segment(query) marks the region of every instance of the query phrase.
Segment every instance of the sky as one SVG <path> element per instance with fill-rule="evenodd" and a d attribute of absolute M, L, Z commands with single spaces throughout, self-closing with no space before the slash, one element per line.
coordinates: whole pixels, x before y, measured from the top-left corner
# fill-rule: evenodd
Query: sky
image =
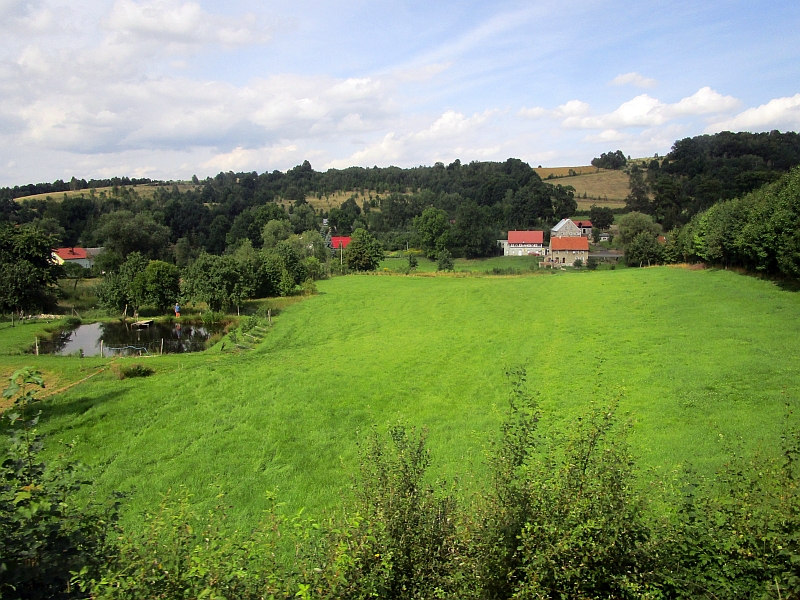
<path fill-rule="evenodd" d="M 563 0 L 424 2 L 349 0 L 210 1 L 195 0 L 0 0 L 0 186 L 60 179 L 123 176 L 176 180 L 212 176 L 221 171 L 283 171 L 308 159 L 316 170 L 353 166 L 411 166 L 517 157 L 534 166 L 586 166 L 595 155 L 619 149 L 635 158 L 667 153 L 676 139 L 721 131 L 800 131 L 800 2 L 751 0 L 644 2 Z"/>

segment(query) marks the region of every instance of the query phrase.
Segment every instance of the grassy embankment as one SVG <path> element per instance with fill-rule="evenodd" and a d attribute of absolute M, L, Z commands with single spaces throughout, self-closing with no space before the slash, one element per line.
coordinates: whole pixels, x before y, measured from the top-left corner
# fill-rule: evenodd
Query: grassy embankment
<path fill-rule="evenodd" d="M 237 354 L 174 355 L 148 359 L 157 374 L 147 379 L 117 380 L 107 371 L 45 403 L 42 425 L 52 441 L 78 439 L 77 456 L 93 467 L 99 494 L 120 490 L 136 492 L 127 505 L 130 516 L 153 506 L 167 489 L 185 484 L 198 502 L 213 502 L 216 483 L 228 492 L 231 524 L 247 525 L 256 522 L 266 504 L 265 491 L 274 489 L 291 508 L 306 506 L 314 514 L 341 503 L 355 468 L 358 430 L 399 420 L 429 427 L 435 474 L 480 473 L 482 447 L 496 430 L 505 401 L 504 367 L 517 364 L 527 367 L 532 388 L 541 390 L 544 413 L 566 426 L 589 403 L 598 384 L 604 396 L 625 392 L 619 407 L 633 419 L 633 444 L 642 465 L 667 471 L 690 462 L 703 472 L 715 468 L 727 453 L 724 442 L 742 436 L 745 447 L 776 447 L 786 401 L 795 406 L 800 377 L 796 367 L 800 358 L 800 295 L 780 290 L 773 284 L 728 272 L 654 268 L 530 277 L 441 277 L 349 276 L 319 283 L 321 294 L 292 305 L 281 315 L 258 350 Z M 94 361 L 54 357 L 24 357 L 25 362 L 49 371 L 71 372 Z"/>

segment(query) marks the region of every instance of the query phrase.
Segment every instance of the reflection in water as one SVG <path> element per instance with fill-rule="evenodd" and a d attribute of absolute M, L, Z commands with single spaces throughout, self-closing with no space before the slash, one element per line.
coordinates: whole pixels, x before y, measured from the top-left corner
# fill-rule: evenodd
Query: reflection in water
<path fill-rule="evenodd" d="M 164 323 L 154 323 L 147 327 L 137 327 L 119 322 L 83 324 L 75 329 L 62 331 L 50 341 L 42 342 L 40 351 L 63 355 L 82 353 L 85 356 L 100 356 L 102 340 L 103 356 L 110 356 L 116 354 L 130 355 L 159 354 L 162 348 L 164 353 L 177 353 L 201 351 L 205 349 L 205 342 L 211 334 L 223 331 L 224 325 L 206 326 Z"/>

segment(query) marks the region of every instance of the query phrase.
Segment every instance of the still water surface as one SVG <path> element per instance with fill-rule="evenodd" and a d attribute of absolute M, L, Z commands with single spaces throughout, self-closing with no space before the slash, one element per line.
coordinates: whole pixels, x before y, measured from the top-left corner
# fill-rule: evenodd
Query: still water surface
<path fill-rule="evenodd" d="M 154 323 L 148 327 L 137 327 L 119 322 L 83 324 L 73 329 L 67 329 L 54 336 L 53 340 L 40 343 L 40 351 L 61 355 L 80 354 L 84 356 L 100 356 L 102 340 L 103 356 L 121 355 L 157 354 L 161 352 L 162 340 L 164 353 L 178 353 L 204 351 L 206 340 L 214 333 L 224 331 L 224 324 L 208 326 L 195 324 L 165 323 Z"/>

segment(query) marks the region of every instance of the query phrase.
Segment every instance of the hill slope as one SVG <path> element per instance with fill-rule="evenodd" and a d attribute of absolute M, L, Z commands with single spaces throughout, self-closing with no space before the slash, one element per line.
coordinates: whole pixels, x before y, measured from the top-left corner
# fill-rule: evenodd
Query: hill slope
<path fill-rule="evenodd" d="M 800 297 L 765 282 L 726 272 L 693 272 L 671 268 L 509 278 L 360 276 L 340 277 L 320 284 L 321 294 L 287 309 L 258 350 L 237 356 L 215 354 L 174 356 L 150 360 L 158 374 L 148 379 L 118 381 L 105 374 L 48 402 L 42 424 L 53 439 L 79 439 L 77 455 L 95 467 L 100 492 L 136 490 L 130 505 L 131 515 L 152 506 L 168 488 L 185 484 L 200 502 L 213 500 L 217 483 L 228 493 L 232 523 L 252 525 L 266 504 L 265 491 L 274 490 L 293 508 L 308 506 L 313 513 L 340 503 L 355 466 L 357 431 L 398 420 L 429 427 L 435 472 L 447 475 L 480 470 L 481 449 L 496 429 L 505 400 L 504 368 L 519 364 L 527 367 L 532 388 L 541 389 L 544 410 L 567 426 L 578 410 L 585 408 L 598 384 L 605 398 L 622 392 L 621 409 L 634 419 L 634 445 L 643 463 L 669 470 L 690 460 L 703 470 L 715 467 L 724 453 L 719 440 L 744 435 L 745 445 L 776 444 L 785 402 L 794 402 L 800 379 L 796 366 L 800 360 Z"/>

